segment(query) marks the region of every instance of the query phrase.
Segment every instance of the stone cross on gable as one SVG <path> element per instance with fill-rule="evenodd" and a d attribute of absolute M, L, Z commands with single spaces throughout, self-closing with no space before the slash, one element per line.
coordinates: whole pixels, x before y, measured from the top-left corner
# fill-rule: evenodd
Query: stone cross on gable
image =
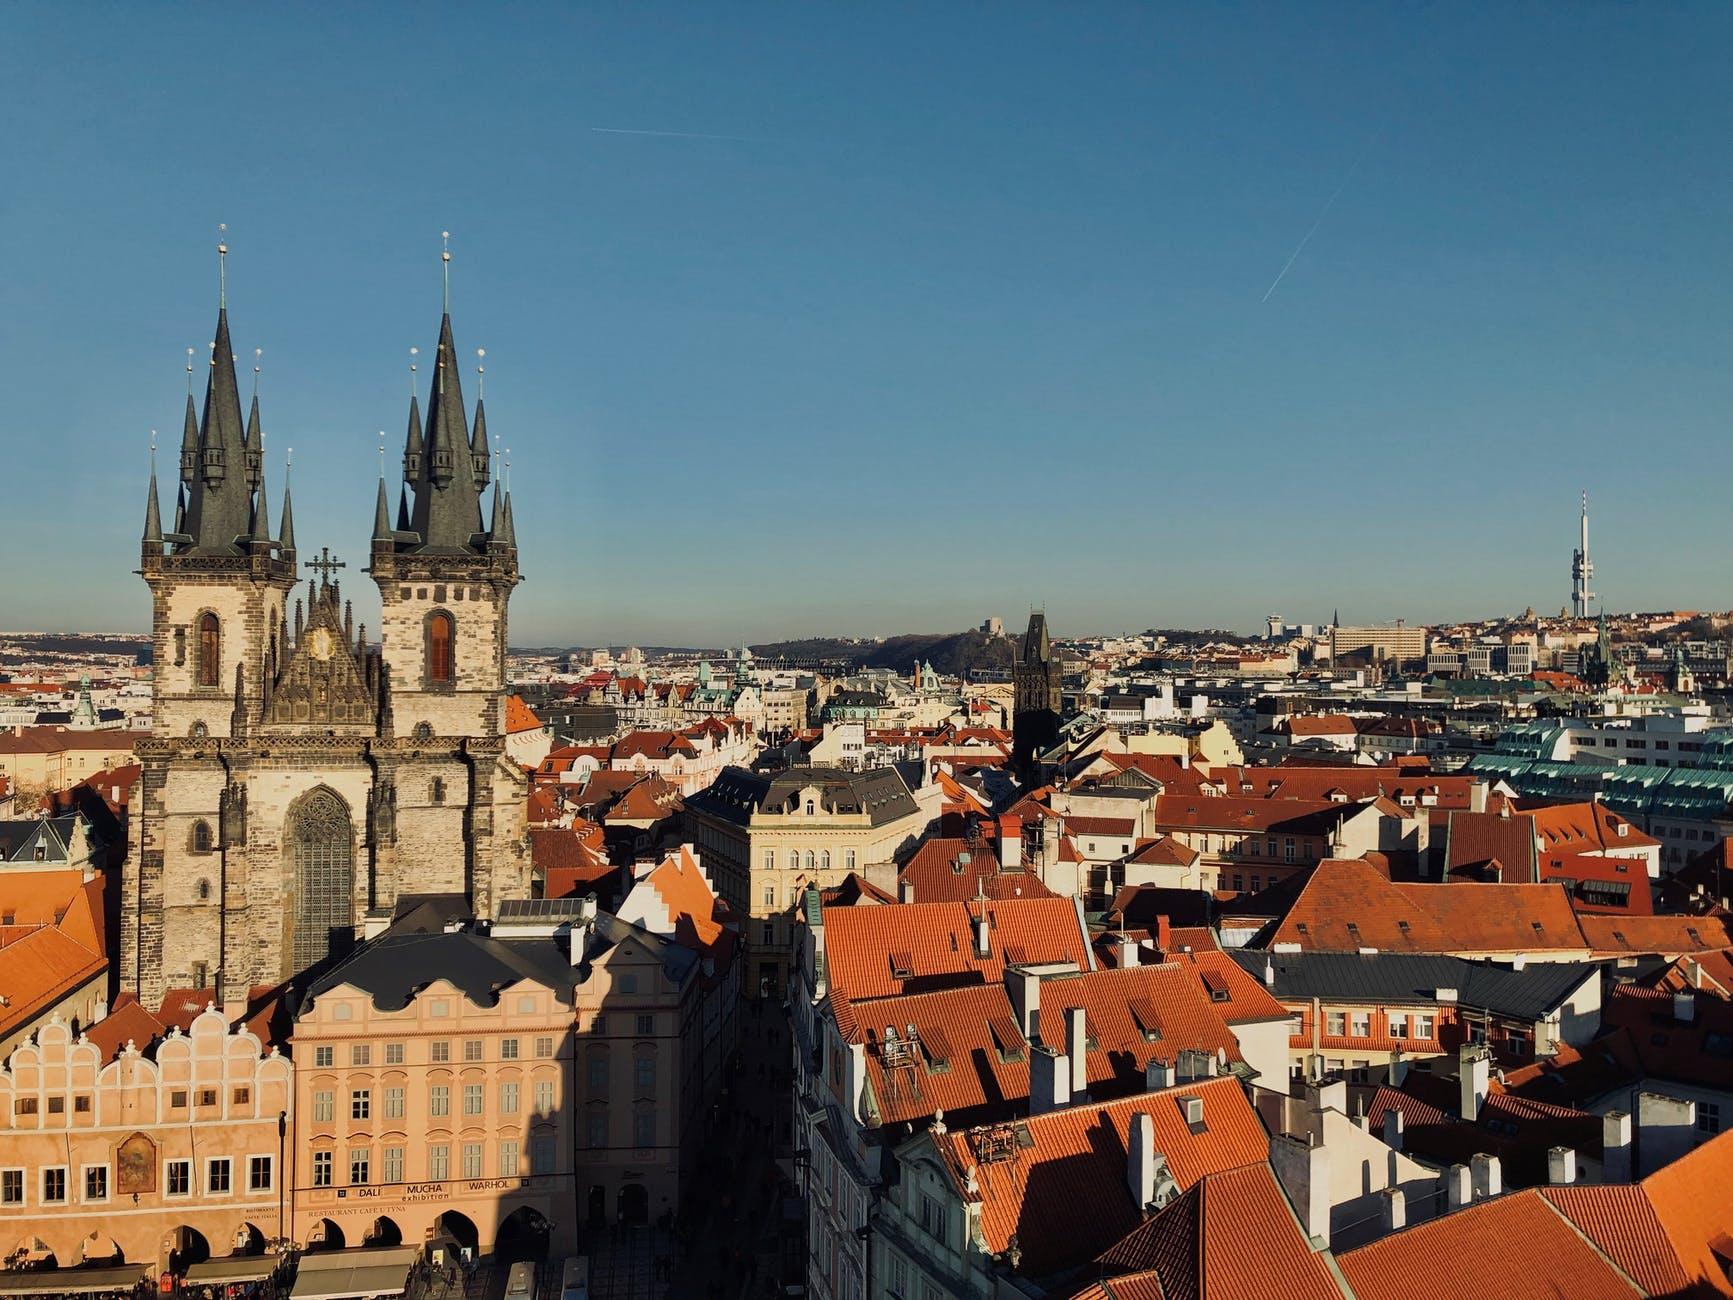
<path fill-rule="evenodd" d="M 328 547 L 322 547 L 320 556 L 305 562 L 305 567 L 317 571 L 325 583 L 329 584 L 332 573 L 336 570 L 346 567 L 345 563 L 332 557 Z"/>

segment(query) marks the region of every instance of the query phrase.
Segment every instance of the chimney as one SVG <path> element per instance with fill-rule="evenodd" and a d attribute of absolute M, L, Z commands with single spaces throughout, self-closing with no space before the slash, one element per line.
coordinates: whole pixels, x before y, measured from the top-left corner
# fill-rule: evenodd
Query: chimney
<path fill-rule="evenodd" d="M 1385 1232 L 1394 1232 L 1403 1229 L 1406 1225 L 1405 1195 L 1400 1188 L 1392 1186 L 1380 1191 L 1383 1225 Z"/>
<path fill-rule="evenodd" d="M 1444 1174 L 1447 1206 L 1451 1210 L 1459 1210 L 1469 1205 L 1473 1198 L 1470 1166 L 1460 1164 L 1456 1164 L 1449 1167 Z"/>
<path fill-rule="evenodd" d="M 1400 1088 L 1404 1085 L 1411 1063 L 1405 1056 L 1396 1055 L 1392 1060 L 1389 1067 L 1388 1078 L 1391 1086 Z"/>
<path fill-rule="evenodd" d="M 1172 1062 L 1166 1062 L 1152 1058 L 1145 1066 L 1145 1086 L 1147 1091 L 1158 1091 L 1175 1086 L 1178 1074 Z"/>
<path fill-rule="evenodd" d="M 1263 973 L 1263 981 L 1267 989 L 1273 989 L 1275 982 L 1275 972 L 1272 957 L 1266 956 Z"/>
<path fill-rule="evenodd" d="M 1269 1160 L 1307 1236 L 1317 1249 L 1330 1245 L 1332 1201 L 1329 1152 L 1323 1143 L 1300 1136 L 1276 1136 L 1269 1144 Z"/>
<path fill-rule="evenodd" d="M 1006 971 L 1007 992 L 1018 1018 L 1019 1027 L 1025 1039 L 1031 1043 L 1036 1042 L 1040 1001 L 1040 980 L 1037 974 L 1027 969 L 1008 967 Z"/>
<path fill-rule="evenodd" d="M 998 817 L 998 846 L 1000 869 L 1003 873 L 1022 871 L 1022 826 L 1020 817 L 1007 814 Z"/>
<path fill-rule="evenodd" d="M 1613 1110 L 1603 1115 L 1603 1181 L 1609 1183 L 1621 1183 L 1630 1181 L 1632 1174 L 1632 1118 L 1628 1112 Z"/>
<path fill-rule="evenodd" d="M 1153 1119 L 1149 1113 L 1137 1112 L 1132 1115 L 1128 1137 L 1127 1166 L 1127 1180 L 1134 1206 L 1140 1216 L 1146 1212 L 1154 1198 L 1156 1177 Z"/>
<path fill-rule="evenodd" d="M 1403 1114 L 1400 1110 L 1393 1107 L 1385 1111 L 1382 1124 L 1382 1139 L 1385 1145 L 1398 1152 L 1403 1150 L 1405 1122 Z"/>
<path fill-rule="evenodd" d="M 1029 1103 L 1030 1115 L 1036 1115 L 1067 1106 L 1070 1101 L 1069 1088 L 1070 1076 L 1069 1065 L 1064 1054 L 1044 1044 L 1034 1044 L 1031 1049 L 1030 1097 Z"/>
<path fill-rule="evenodd" d="M 905 877 L 899 881 L 899 902 L 907 904 L 916 902 L 915 886 L 913 882 Z"/>
<path fill-rule="evenodd" d="M 990 956 L 990 944 L 989 940 L 990 928 L 988 915 L 983 903 L 979 915 L 974 918 L 973 924 L 975 957 L 984 959 Z"/>
<path fill-rule="evenodd" d="M 1165 958 L 1172 950 L 1172 940 L 1170 918 L 1165 915 L 1161 915 L 1156 918 L 1155 935 L 1155 941 L 1159 956 Z"/>
<path fill-rule="evenodd" d="M 1678 990 L 1673 995 L 1673 1017 L 1676 1022 L 1683 1024 L 1691 1024 L 1695 1018 L 1695 1001 L 1694 994 L 1688 990 Z"/>
<path fill-rule="evenodd" d="M 1476 1121 L 1489 1091 L 1490 1054 L 1484 1045 L 1464 1044 L 1459 1051 L 1459 1116 L 1466 1122 Z"/>
<path fill-rule="evenodd" d="M 1082 1006 L 1067 1008 L 1065 1012 L 1066 1036 L 1066 1050 L 1070 1066 L 1070 1076 L 1069 1087 L 1072 1098 L 1078 1101 L 1085 1099 L 1088 1089 L 1086 1013 Z"/>
<path fill-rule="evenodd" d="M 1501 1163 L 1498 1157 L 1482 1153 L 1476 1153 L 1471 1159 L 1471 1172 L 1474 1196 L 1477 1201 L 1499 1196 L 1502 1190 L 1502 1178 Z"/>
<path fill-rule="evenodd" d="M 1557 1055 L 1556 1037 L 1557 1029 L 1551 1021 L 1542 1020 L 1536 1022 L 1534 1032 L 1535 1054 L 1538 1058 Z"/>
<path fill-rule="evenodd" d="M 1201 1127 L 1204 1123 L 1204 1098 L 1194 1094 L 1183 1097 L 1183 1112 L 1186 1124 L 1193 1128 Z"/>
<path fill-rule="evenodd" d="M 1134 937 L 1121 933 L 1117 938 L 1117 964 L 1120 969 L 1134 968 L 1140 964 L 1139 943 Z"/>
<path fill-rule="evenodd" d="M 1573 1148 L 1562 1146 L 1555 1146 L 1548 1149 L 1548 1181 L 1550 1185 L 1571 1185 L 1577 1181 L 1577 1168 L 1576 1153 Z"/>

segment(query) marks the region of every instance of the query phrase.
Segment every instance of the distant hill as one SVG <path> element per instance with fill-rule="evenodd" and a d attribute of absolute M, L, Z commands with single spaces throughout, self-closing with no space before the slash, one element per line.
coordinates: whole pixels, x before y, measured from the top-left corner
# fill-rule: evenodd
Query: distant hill
<path fill-rule="evenodd" d="M 827 661 L 858 668 L 891 668 L 907 675 L 917 662 L 929 662 L 940 674 L 952 676 L 965 675 L 978 670 L 1009 670 L 1014 662 L 1016 640 L 972 630 L 958 633 L 906 634 L 877 641 L 831 638 L 812 638 L 750 646 L 755 657 L 772 660 L 785 659 L 804 662 Z"/>

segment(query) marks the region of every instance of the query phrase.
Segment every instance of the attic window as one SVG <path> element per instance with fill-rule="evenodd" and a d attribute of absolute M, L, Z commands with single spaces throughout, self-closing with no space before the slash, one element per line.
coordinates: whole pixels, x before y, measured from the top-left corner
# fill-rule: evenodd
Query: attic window
<path fill-rule="evenodd" d="M 905 950 L 891 951 L 889 958 L 893 977 L 897 979 L 907 979 L 912 978 L 914 964 L 912 954 Z"/>
<path fill-rule="evenodd" d="M 1226 1002 L 1230 1000 L 1230 990 L 1226 980 L 1216 971 L 1203 971 L 1202 980 L 1212 1002 Z"/>
<path fill-rule="evenodd" d="M 1128 1000 L 1127 1007 L 1146 1043 L 1161 1040 L 1162 1034 L 1159 1018 L 1151 1001 L 1145 997 L 1136 997 Z"/>
<path fill-rule="evenodd" d="M 1296 932 L 1302 935 L 1307 935 L 1309 931 L 1307 923 L 1303 922 L 1296 923 Z"/>
<path fill-rule="evenodd" d="M 1540 922 L 1536 921 L 1531 921 L 1531 927 L 1537 935 L 1543 934 L 1543 928 Z"/>
<path fill-rule="evenodd" d="M 1397 922 L 1400 931 L 1405 935 L 1410 934 L 1410 923 L 1404 919 Z"/>
<path fill-rule="evenodd" d="M 919 1035 L 919 1044 L 929 1070 L 933 1073 L 948 1073 L 951 1054 L 951 1049 L 947 1039 L 939 1029 L 929 1027 Z"/>
<path fill-rule="evenodd" d="M 989 1018 L 988 1027 L 1001 1063 L 1018 1063 L 1024 1060 L 1025 1056 L 1023 1039 L 1014 1021 L 1004 1015 Z"/>

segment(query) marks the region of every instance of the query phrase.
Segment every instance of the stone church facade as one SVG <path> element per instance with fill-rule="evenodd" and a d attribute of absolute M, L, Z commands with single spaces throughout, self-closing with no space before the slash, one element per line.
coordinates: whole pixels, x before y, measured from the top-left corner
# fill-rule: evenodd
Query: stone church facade
<path fill-rule="evenodd" d="M 136 747 L 143 773 L 132 811 L 123 900 L 121 985 L 154 1007 L 166 988 L 212 988 L 229 1004 L 342 954 L 353 941 L 368 910 L 391 908 L 400 893 L 462 892 L 484 918 L 500 899 L 530 895 L 522 770 L 504 757 L 506 606 L 520 576 L 509 494 L 495 484 L 490 523 L 481 515 L 491 469 L 483 405 L 465 415 L 449 313 L 442 322 L 425 426 L 412 396 L 396 520 L 381 479 L 367 573 L 379 590 L 384 615 L 377 645 L 358 626 L 329 553 L 300 564 L 287 486 L 274 532 L 269 519 L 257 396 L 243 422 L 226 307 L 219 313 L 202 416 L 188 397 L 172 528 L 164 529 L 153 467 L 139 570 L 153 597 L 154 733 Z"/>

